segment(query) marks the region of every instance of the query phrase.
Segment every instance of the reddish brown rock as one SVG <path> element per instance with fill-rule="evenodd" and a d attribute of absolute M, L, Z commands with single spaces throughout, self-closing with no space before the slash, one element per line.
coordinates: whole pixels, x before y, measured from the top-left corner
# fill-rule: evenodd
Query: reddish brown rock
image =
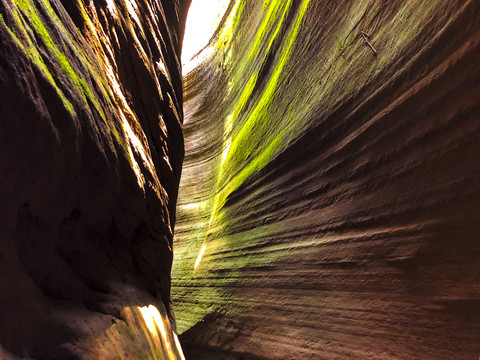
<path fill-rule="evenodd" d="M 480 354 L 480 216 L 480 63 L 480 5 L 478 1 L 236 1 L 213 43 L 211 57 L 186 77 L 185 117 L 186 155 L 179 200 L 172 292 L 181 336 L 192 359 L 436 359 L 476 359 Z"/>
<path fill-rule="evenodd" d="M 189 1 L 23 1 L 1 0 L 0 5 L 0 295 L 0 358 L 5 359 L 133 359 L 166 353 L 171 358 L 179 358 L 170 324 L 173 319 L 170 304 L 170 274 L 176 197 L 183 155 L 181 70 L 179 59 L 184 20 Z M 161 318 L 168 332 L 167 337 L 159 337 L 154 328 L 146 325 Z"/>

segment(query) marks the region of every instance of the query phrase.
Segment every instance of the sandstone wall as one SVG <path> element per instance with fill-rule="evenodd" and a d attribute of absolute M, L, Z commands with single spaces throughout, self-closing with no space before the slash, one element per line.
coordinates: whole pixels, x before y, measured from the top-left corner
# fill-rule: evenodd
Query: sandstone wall
<path fill-rule="evenodd" d="M 0 327 L 0 359 L 89 359 L 180 358 L 169 301 L 173 229 L 175 221 L 175 205 L 183 155 L 181 70 L 179 60 L 185 18 L 189 1 L 171 0 L 0 0 Z"/>
<path fill-rule="evenodd" d="M 473 359 L 480 355 L 480 245 L 478 240 L 480 196 L 480 65 L 480 5 L 478 1 L 413 0 L 409 1 L 326 1 L 308 0 L 270 1 L 232 0 L 230 11 L 210 48 L 210 58 L 185 78 L 185 119 L 186 155 L 178 205 L 172 292 L 180 331 L 193 359 L 241 358 L 290 359 Z"/>

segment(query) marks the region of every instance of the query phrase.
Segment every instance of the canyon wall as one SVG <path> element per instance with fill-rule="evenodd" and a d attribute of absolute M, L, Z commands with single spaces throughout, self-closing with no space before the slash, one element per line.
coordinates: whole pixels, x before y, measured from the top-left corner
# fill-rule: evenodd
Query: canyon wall
<path fill-rule="evenodd" d="M 185 159 L 178 202 L 172 292 L 181 340 L 191 359 L 397 359 L 476 359 L 480 354 L 480 211 L 480 26 L 480 2 L 471 0 L 343 1 L 298 0 L 276 1 L 234 0 L 210 45 L 202 53 L 208 59 L 185 77 Z"/>
<path fill-rule="evenodd" d="M 0 0 L 0 342 L 0 359 L 182 359 L 170 304 L 170 276 L 175 206 L 183 156 L 181 67 L 179 61 L 184 24 L 189 1 L 171 0 Z"/>

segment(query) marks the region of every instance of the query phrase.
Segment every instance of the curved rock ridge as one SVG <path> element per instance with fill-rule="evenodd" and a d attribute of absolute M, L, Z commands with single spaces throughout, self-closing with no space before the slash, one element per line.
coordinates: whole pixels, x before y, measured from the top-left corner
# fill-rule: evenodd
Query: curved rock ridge
<path fill-rule="evenodd" d="M 180 54 L 185 17 L 190 1 L 138 0 L 0 0 L 0 268 L 0 359 L 179 359 L 183 357 L 176 335 L 170 303 L 170 275 L 175 207 L 183 154 L 182 124 L 183 120 Z"/>
<path fill-rule="evenodd" d="M 210 57 L 185 77 L 185 159 L 178 202 L 172 291 L 182 344 L 192 359 L 227 358 L 296 359 L 471 359 L 480 356 L 480 244 L 477 237 L 480 231 L 480 64 L 480 2 L 472 1 L 411 0 L 407 1 L 325 1 L 303 0 L 272 1 L 234 0 L 208 49 Z"/>

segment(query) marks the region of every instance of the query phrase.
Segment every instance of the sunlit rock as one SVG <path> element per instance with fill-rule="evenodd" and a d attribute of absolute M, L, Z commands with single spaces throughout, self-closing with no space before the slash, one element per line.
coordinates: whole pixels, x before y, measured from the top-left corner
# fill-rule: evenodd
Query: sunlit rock
<path fill-rule="evenodd" d="M 268 1 L 232 0 L 220 28 L 204 53 L 205 60 L 185 77 L 185 159 L 178 203 L 172 292 L 182 344 L 192 359 L 476 359 L 479 355 L 480 321 L 480 220 L 477 213 L 480 206 L 480 138 L 479 3 L 475 1 Z"/>

